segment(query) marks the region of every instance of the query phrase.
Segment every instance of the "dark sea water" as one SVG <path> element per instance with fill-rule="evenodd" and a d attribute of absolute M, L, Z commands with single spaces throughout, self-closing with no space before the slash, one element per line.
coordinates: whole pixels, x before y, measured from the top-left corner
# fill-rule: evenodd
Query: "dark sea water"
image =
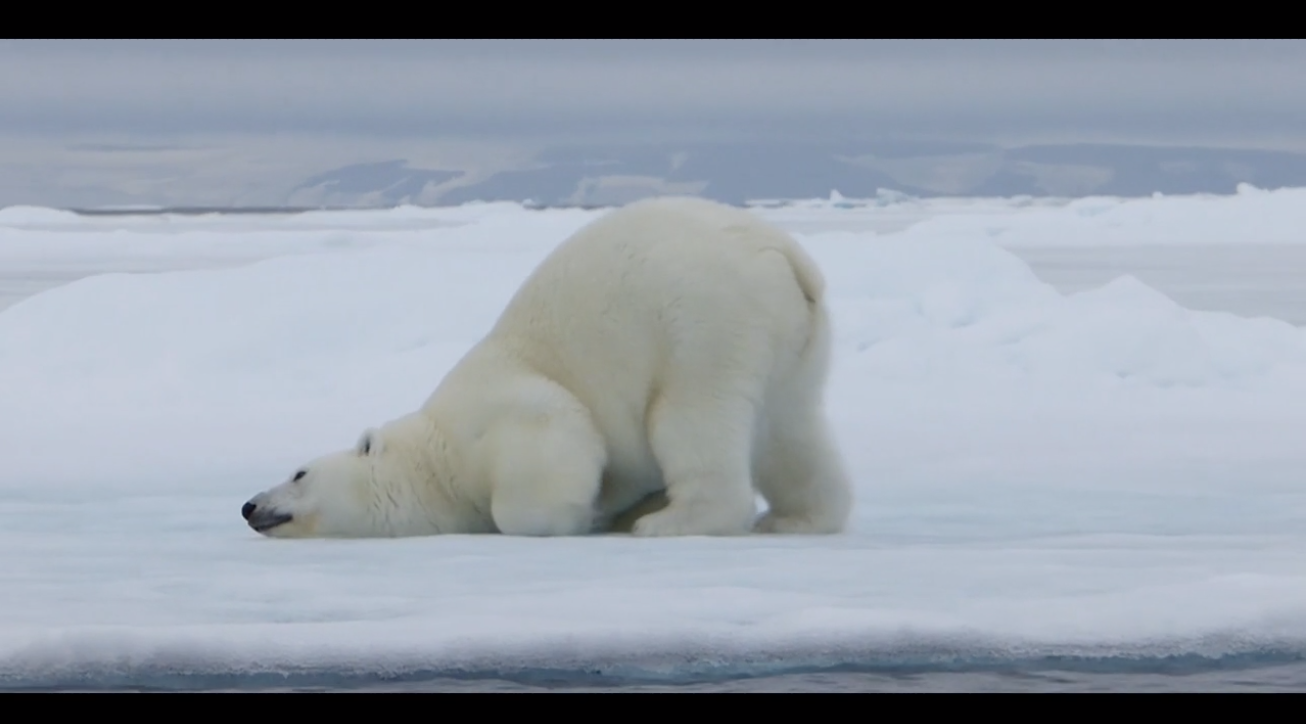
<path fill-rule="evenodd" d="M 481 679 L 432 678 L 426 680 L 338 687 L 320 686 L 181 687 L 37 688 L 16 691 L 140 693 L 160 692 L 293 693 L 723 693 L 850 693 L 897 692 L 948 693 L 1019 692 L 1042 693 L 1067 692 L 1178 693 L 1229 692 L 1306 694 L 1304 663 L 1236 670 L 1180 674 L 1140 673 L 1097 673 L 1056 671 L 878 673 L 806 673 L 706 682 L 601 685 L 593 683 L 558 681 L 533 683 L 491 678 Z"/>
<path fill-rule="evenodd" d="M 1005 662 L 973 660 L 947 665 L 870 664 L 765 673 L 679 674 L 674 668 L 655 675 L 620 676 L 613 672 L 554 670 L 522 671 L 506 674 L 486 672 L 416 672 L 409 674 L 319 671 L 284 675 L 266 673 L 222 675 L 144 673 L 101 675 L 75 682 L 26 685 L 16 681 L 0 682 L 0 691 L 55 692 L 373 693 L 432 692 L 614 693 L 885 692 L 1110 692 L 1137 693 L 1226 692 L 1307 693 L 1305 655 L 1301 647 L 1246 655 L 1231 655 L 1214 658 L 1186 655 L 1136 659 L 1111 657 L 1050 659 Z"/>
<path fill-rule="evenodd" d="M 985 672 L 963 673 L 944 672 L 901 674 L 871 673 L 810 673 L 699 683 L 598 686 L 561 683 L 555 685 L 533 684 L 491 679 L 471 680 L 444 679 L 362 687 L 353 691 L 368 692 L 549 692 L 634 693 L 638 692 L 737 693 L 833 692 L 838 693 L 879 692 L 1161 692 L 1268 692 L 1305 693 L 1305 665 L 1301 663 L 1244 670 L 1183 674 L 1128 674 L 1065 672 Z M 351 691 L 347 689 L 307 688 L 271 689 L 265 691 Z"/>

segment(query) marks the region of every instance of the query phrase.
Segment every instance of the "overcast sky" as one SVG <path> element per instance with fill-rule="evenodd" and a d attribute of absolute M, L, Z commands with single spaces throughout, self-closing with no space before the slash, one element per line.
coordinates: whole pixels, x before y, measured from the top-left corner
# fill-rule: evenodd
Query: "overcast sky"
<path fill-rule="evenodd" d="M 1305 132 L 1305 43 L 1298 41 L 137 41 L 5 41 L 0 48 L 0 126 L 9 131 L 171 133 L 327 131 L 379 135 L 441 133 L 528 136 L 607 128 L 668 126 L 683 134 L 721 124 L 742 124 L 757 132 L 789 135 L 844 124 L 850 133 L 928 133 L 962 137 L 1076 132 L 1166 138 L 1177 135 L 1231 143 L 1247 138 L 1303 145 Z"/>
<path fill-rule="evenodd" d="M 859 138 L 918 137 L 1016 144 L 1045 141 L 1111 141 L 1303 150 L 1305 138 L 1305 41 L 623 41 L 0 41 L 0 190 L 49 165 L 74 163 L 68 153 L 109 143 L 162 147 L 174 144 L 250 149 L 278 138 L 277 147 L 309 149 L 311 138 L 331 138 L 335 157 L 367 160 L 363 149 L 472 139 L 493 145 L 542 140 L 684 140 L 744 137 L 827 140 Z M 323 154 L 304 151 L 304 176 L 320 170 L 310 162 Z M 90 183 L 80 171 L 70 185 Z"/>

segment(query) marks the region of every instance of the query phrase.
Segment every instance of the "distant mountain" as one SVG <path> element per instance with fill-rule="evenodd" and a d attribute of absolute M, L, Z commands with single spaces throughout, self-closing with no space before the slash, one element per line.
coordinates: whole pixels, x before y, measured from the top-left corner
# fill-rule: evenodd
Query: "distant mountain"
<path fill-rule="evenodd" d="M 833 190 L 852 198 L 874 196 L 879 188 L 919 196 L 1054 196 L 1231 193 L 1240 182 L 1262 187 L 1305 186 L 1305 153 L 1224 149 L 1107 145 L 1037 145 L 1008 149 L 981 144 L 912 141 L 875 144 L 748 143 L 651 144 L 616 146 L 564 146 L 540 154 L 532 167 L 499 172 L 472 183 L 462 169 L 419 169 L 399 160 L 347 166 L 307 179 L 289 194 L 286 204 L 330 206 L 454 205 L 472 201 L 529 201 L 544 205 L 602 206 L 620 204 L 646 196 L 674 193 L 700 195 L 735 204 L 758 199 L 826 198 Z"/>
<path fill-rule="evenodd" d="M 770 144 L 700 144 L 696 145 L 557 149 L 540 157 L 543 168 L 502 173 L 476 185 L 457 188 L 441 197 L 441 203 L 455 204 L 476 200 L 532 200 L 544 204 L 617 204 L 655 193 L 692 193 L 735 204 L 758 198 L 795 198 L 826 197 L 833 188 L 848 196 L 874 195 L 877 188 L 896 188 L 914 192 L 884 173 L 839 160 L 839 155 L 855 149 L 828 145 Z"/>
<path fill-rule="evenodd" d="M 1112 174 L 1086 192 L 1122 196 L 1141 196 L 1159 192 L 1167 194 L 1206 193 L 1231 193 L 1239 182 L 1261 187 L 1305 186 L 1305 154 L 1265 151 L 1096 145 L 1034 145 L 1011 150 L 1005 154 L 1005 170 L 1025 179 L 1015 186 L 1036 189 L 1017 193 L 1042 193 L 1042 184 L 1049 185 L 1048 177 L 1062 169 L 1101 169 Z M 1007 178 L 993 178 L 980 185 L 980 194 L 1010 195 Z"/>
<path fill-rule="evenodd" d="M 407 203 L 414 204 L 435 203 L 439 198 L 431 194 L 431 189 L 463 175 L 462 170 L 433 170 L 408 168 L 406 161 L 402 159 L 346 166 L 309 178 L 293 189 L 287 200 L 288 206 L 393 206 Z"/>

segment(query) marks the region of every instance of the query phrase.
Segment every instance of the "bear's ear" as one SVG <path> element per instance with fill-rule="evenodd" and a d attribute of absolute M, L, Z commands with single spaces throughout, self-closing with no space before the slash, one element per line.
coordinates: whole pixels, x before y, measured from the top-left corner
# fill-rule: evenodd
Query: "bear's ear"
<path fill-rule="evenodd" d="M 375 428 L 369 428 L 362 433 L 356 445 L 356 453 L 361 457 L 370 455 L 374 455 L 380 452 L 381 443 L 380 438 Z"/>

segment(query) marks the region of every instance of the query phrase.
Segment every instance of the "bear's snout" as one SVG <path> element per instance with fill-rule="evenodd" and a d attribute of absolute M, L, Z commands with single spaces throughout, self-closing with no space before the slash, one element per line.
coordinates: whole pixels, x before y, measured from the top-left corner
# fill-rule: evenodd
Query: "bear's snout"
<path fill-rule="evenodd" d="M 292 515 L 277 510 L 269 506 L 260 506 L 256 501 L 258 497 L 242 505 L 241 513 L 248 525 L 257 532 L 263 533 L 289 522 L 293 519 Z"/>

